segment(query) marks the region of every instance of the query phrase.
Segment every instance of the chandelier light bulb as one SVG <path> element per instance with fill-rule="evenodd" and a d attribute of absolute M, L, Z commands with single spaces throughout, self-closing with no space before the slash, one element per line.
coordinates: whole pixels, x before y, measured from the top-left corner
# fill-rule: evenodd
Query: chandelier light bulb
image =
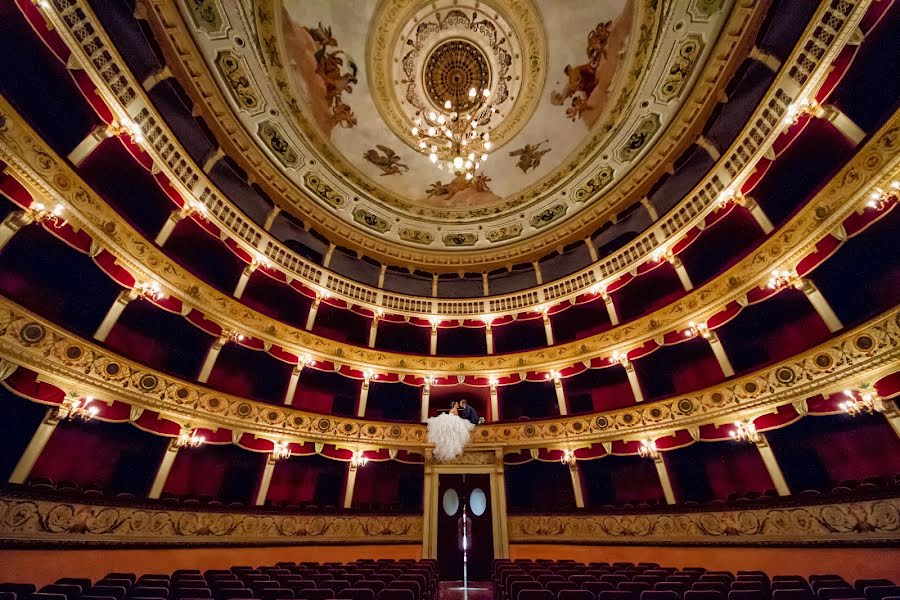
<path fill-rule="evenodd" d="M 430 127 L 429 130 L 429 135 L 433 137 L 434 136 L 437 134 L 437 129 L 434 127 Z"/>
<path fill-rule="evenodd" d="M 444 115 L 440 115 L 437 120 L 439 124 L 444 125 L 446 122 L 446 117 L 445 119 Z"/>
<path fill-rule="evenodd" d="M 458 169 L 462 168 L 463 164 L 463 159 L 459 156 L 458 156 L 453 159 L 453 164 L 456 169 Z"/>
<path fill-rule="evenodd" d="M 483 98 L 488 98 L 490 95 L 490 91 L 487 89 L 482 90 L 482 92 Z"/>
<path fill-rule="evenodd" d="M 417 136 L 418 134 L 418 127 L 414 127 L 416 126 L 412 127 L 411 132 L 413 136 Z M 424 144 L 424 142 L 420 142 L 420 146 L 422 144 Z"/>
<path fill-rule="evenodd" d="M 452 108 L 452 105 L 450 100 L 446 100 L 444 104 L 444 108 L 448 109 L 448 110 Z M 432 115 L 435 113 L 431 113 Z"/>
<path fill-rule="evenodd" d="M 471 172 L 467 172 L 465 176 L 465 179 L 468 181 L 472 179 L 473 177 L 472 173 Z"/>
<path fill-rule="evenodd" d="M 475 98 L 477 91 L 474 87 L 470 88 L 470 89 L 468 94 L 470 98 Z"/>
<path fill-rule="evenodd" d="M 436 163 L 438 158 L 436 154 L 432 152 L 429 156 L 429 158 L 432 163 Z"/>

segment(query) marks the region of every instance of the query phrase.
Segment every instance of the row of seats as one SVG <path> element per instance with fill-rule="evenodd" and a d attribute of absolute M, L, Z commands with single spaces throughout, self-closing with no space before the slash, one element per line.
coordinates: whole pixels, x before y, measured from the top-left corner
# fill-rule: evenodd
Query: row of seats
<path fill-rule="evenodd" d="M 88 579 L 65 577 L 38 590 L 31 584 L 0 584 L 0 600 L 316 600 L 435 600 L 437 591 L 437 567 L 434 561 L 359 560 L 353 563 L 308 563 L 280 562 L 273 566 L 236 566 L 223 570 L 178 570 L 170 574 L 145 574 L 138 577 L 133 573 L 111 573 L 94 583 Z"/>
<path fill-rule="evenodd" d="M 900 600 L 900 587 L 887 579 L 859 579 L 852 585 L 838 575 L 830 574 L 811 575 L 808 579 L 798 575 L 769 576 L 762 571 L 739 571 L 735 574 L 724 571 L 708 571 L 699 567 L 678 569 L 651 563 L 578 563 L 574 561 L 557 561 L 499 560 L 494 563 L 493 582 L 496 600 Z"/>

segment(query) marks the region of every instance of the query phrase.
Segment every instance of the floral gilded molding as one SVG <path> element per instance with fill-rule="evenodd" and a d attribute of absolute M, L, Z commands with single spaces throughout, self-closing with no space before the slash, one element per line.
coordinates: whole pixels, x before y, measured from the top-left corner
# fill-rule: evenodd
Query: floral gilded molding
<path fill-rule="evenodd" d="M 822 544 L 895 544 L 900 536 L 900 498 L 890 498 L 865 501 L 789 507 L 775 507 L 673 514 L 599 515 L 583 516 L 509 516 L 509 542 L 514 543 L 636 544 L 795 545 Z"/>
<path fill-rule="evenodd" d="M 261 436 L 299 442 L 324 441 L 348 447 L 403 448 L 421 452 L 428 445 L 425 426 L 418 423 L 389 423 L 304 412 L 287 407 L 247 400 L 175 378 L 133 362 L 87 342 L 30 313 L 10 301 L 0 298 L 0 357 L 31 370 L 62 387 L 101 398 L 110 398 L 160 413 L 176 421 L 237 430 Z M 774 411 L 781 405 L 871 382 L 896 371 L 900 354 L 900 306 L 885 315 L 792 359 L 712 388 L 677 397 L 602 413 L 543 420 L 479 425 L 470 442 L 473 451 L 490 448 L 580 447 L 602 442 L 642 438 L 708 423 L 732 421 L 738 416 L 756 415 Z"/>
<path fill-rule="evenodd" d="M 145 508 L 26 498 L 7 494 L 0 497 L 0 542 L 7 543 L 25 542 L 30 543 L 120 545 L 228 545 L 362 543 L 420 543 L 422 535 L 422 517 L 418 515 L 312 515 L 258 514 Z"/>
<path fill-rule="evenodd" d="M 832 178 L 804 207 L 754 251 L 718 277 L 675 302 L 641 318 L 586 339 L 525 352 L 483 356 L 473 360 L 445 357 L 399 354 L 342 344 L 284 324 L 253 310 L 192 275 L 134 229 L 100 197 L 22 121 L 4 99 L 0 98 L 0 116 L 6 116 L 7 125 L 0 133 L 0 159 L 8 165 L 6 169 L 39 197 L 64 204 L 68 220 L 86 231 L 95 242 L 116 256 L 117 262 L 141 280 L 158 280 L 164 293 L 198 309 L 226 329 L 254 337 L 299 356 L 309 352 L 315 358 L 379 373 L 450 375 L 501 375 L 562 368 L 594 358 L 610 357 L 614 351 L 625 351 L 685 326 L 688 321 L 705 322 L 731 302 L 743 300 L 749 291 L 765 285 L 773 269 L 792 269 L 826 234 L 840 228 L 843 219 L 863 204 L 868 191 L 900 176 L 900 111 L 896 112 L 843 169 Z"/>
<path fill-rule="evenodd" d="M 459 271 L 462 265 L 484 270 L 540 257 L 546 248 L 584 237 L 585 233 L 595 229 L 598 220 L 633 202 L 648 189 L 651 181 L 692 142 L 700 123 L 714 108 L 718 92 L 749 50 L 768 5 L 766 1 L 738 3 L 706 67 L 684 104 L 692 109 L 682 111 L 657 142 L 646 163 L 629 178 L 624 179 L 621 188 L 600 206 L 587 207 L 581 215 L 541 233 L 538 239 L 511 243 L 500 249 L 491 249 L 492 243 L 513 239 L 518 236 L 503 235 L 484 240 L 485 246 L 471 251 L 457 251 L 451 256 L 445 251 L 426 249 L 421 244 L 421 235 L 412 240 L 407 236 L 401 240 L 419 247 L 394 245 L 393 240 L 368 236 L 358 229 L 347 226 L 345 220 L 318 209 L 313 202 L 297 202 L 296 187 L 270 164 L 268 159 L 255 145 L 229 107 L 229 103 L 216 84 L 194 44 L 190 31 L 174 4 L 160 0 L 142 0 L 150 24 L 176 77 L 183 83 L 214 130 L 221 146 L 249 172 L 259 174 L 254 178 L 278 204 L 308 222 L 320 223 L 324 229 L 334 233 L 336 242 L 388 264 L 414 264 L 438 271 Z M 418 229 L 400 224 L 397 234 Z"/>

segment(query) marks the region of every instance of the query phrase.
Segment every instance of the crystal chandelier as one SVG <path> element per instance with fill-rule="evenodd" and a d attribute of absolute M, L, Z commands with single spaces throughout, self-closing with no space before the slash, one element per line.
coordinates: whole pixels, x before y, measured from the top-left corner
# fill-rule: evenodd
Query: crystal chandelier
<path fill-rule="evenodd" d="M 569 449 L 564 449 L 563 454 L 560 459 L 560 462 L 565 465 L 571 466 L 575 465 L 577 460 L 573 451 Z"/>
<path fill-rule="evenodd" d="M 205 443 L 205 437 L 197 434 L 196 430 L 187 428 L 183 428 L 179 434 L 178 438 L 176 440 L 176 446 L 180 448 L 197 448 Z"/>
<path fill-rule="evenodd" d="M 274 442 L 272 453 L 272 458 L 275 460 L 285 459 L 291 457 L 291 451 L 289 445 L 287 441 Z"/>
<path fill-rule="evenodd" d="M 846 390 L 844 393 L 849 399 L 840 403 L 839 406 L 842 410 L 851 416 L 858 416 L 864 412 L 869 414 L 873 413 L 875 409 L 874 398 L 873 394 L 865 392 L 859 394 L 859 398 L 852 390 Z"/>
<path fill-rule="evenodd" d="M 755 425 L 751 422 L 743 422 L 739 421 L 734 423 L 734 428 L 730 433 L 731 438 L 737 441 L 757 442 L 761 440 L 760 435 L 757 431 Z"/>
<path fill-rule="evenodd" d="M 641 442 L 641 446 L 639 447 L 638 452 L 639 456 L 643 458 L 650 458 L 654 459 L 658 457 L 659 453 L 656 445 L 654 441 L 649 439 Z"/>
<path fill-rule="evenodd" d="M 83 400 L 76 398 L 66 398 L 62 404 L 57 410 L 57 418 L 62 419 L 88 421 L 92 420 L 99 412 L 99 408 L 90 404 L 93 400 L 93 396 L 86 396 Z"/>
<path fill-rule="evenodd" d="M 446 100 L 443 105 L 444 111 L 423 111 L 414 121 L 411 133 L 416 142 L 417 149 L 428 157 L 440 170 L 445 168 L 452 173 L 464 174 L 467 180 L 472 179 L 475 172 L 487 158 L 492 146 L 489 129 L 486 125 L 494 109 L 487 103 L 491 92 L 487 89 L 478 90 L 472 86 L 468 93 L 468 102 L 463 106 L 455 106 L 451 100 Z"/>
<path fill-rule="evenodd" d="M 351 467 L 356 468 L 366 467 L 369 459 L 364 456 L 363 450 L 358 450 L 353 453 L 350 461 Z"/>

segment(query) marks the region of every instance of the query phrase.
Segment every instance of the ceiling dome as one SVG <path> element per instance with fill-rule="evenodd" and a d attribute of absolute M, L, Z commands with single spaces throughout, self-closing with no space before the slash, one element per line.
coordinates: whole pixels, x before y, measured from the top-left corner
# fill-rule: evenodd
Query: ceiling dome
<path fill-rule="evenodd" d="M 194 40 L 240 121 L 285 178 L 312 198 L 314 207 L 387 244 L 415 251 L 466 254 L 465 262 L 489 262 L 501 248 L 539 238 L 570 220 L 582 239 L 616 211 L 640 199 L 621 196 L 603 201 L 644 160 L 661 160 L 648 154 L 681 109 L 733 9 L 730 2 L 693 2 L 665 8 L 649 0 L 618 0 L 601 4 L 542 0 L 440 1 L 407 0 L 329 1 L 266 0 L 252 6 L 232 2 L 213 25 L 194 18 Z M 477 129 L 491 136 L 485 162 L 470 177 L 453 168 L 438 170 L 411 131 L 424 114 L 441 109 L 448 99 L 465 111 L 471 89 L 487 90 L 486 112 Z M 356 248 L 355 240 L 335 239 L 336 243 Z M 509 261 L 518 251 L 503 250 Z"/>

